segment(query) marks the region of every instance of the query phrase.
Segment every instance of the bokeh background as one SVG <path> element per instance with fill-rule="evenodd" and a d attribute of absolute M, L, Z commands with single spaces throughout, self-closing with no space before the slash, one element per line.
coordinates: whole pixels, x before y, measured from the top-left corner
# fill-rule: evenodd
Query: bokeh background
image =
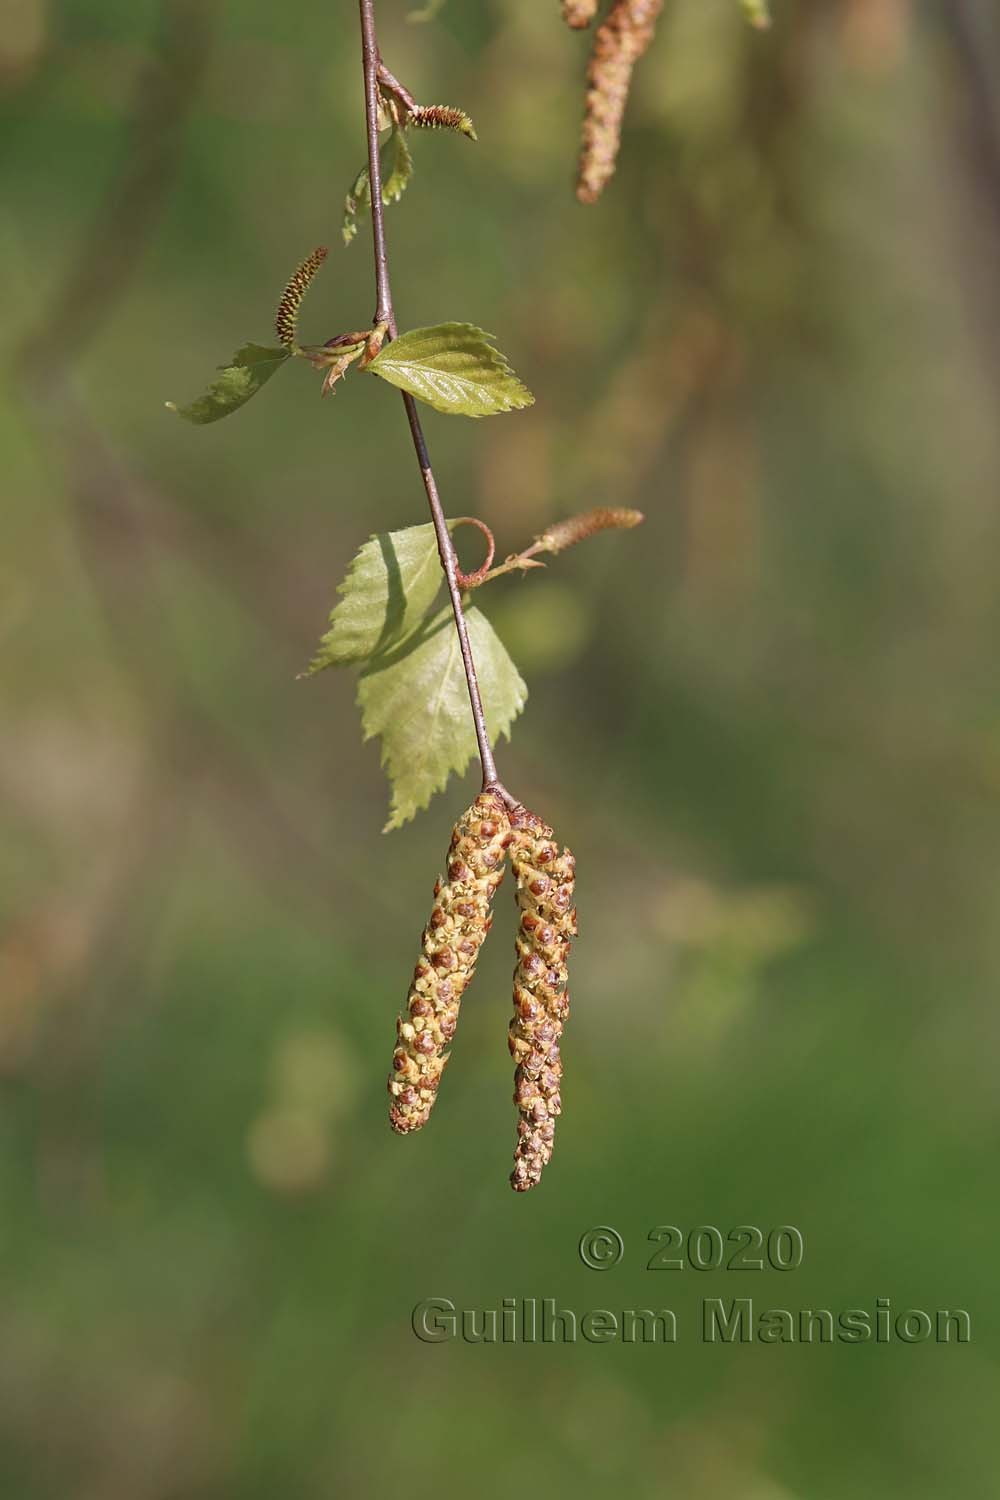
<path fill-rule="evenodd" d="M 509 890 L 476 980 L 432 1127 L 407 1142 L 388 1133 L 383 1079 L 432 883 L 472 775 L 399 834 L 380 835 L 388 799 L 375 745 L 362 746 L 349 674 L 299 682 L 351 555 L 370 532 L 424 520 L 422 493 L 395 393 L 357 379 L 321 405 L 315 376 L 296 366 L 230 422 L 193 430 L 168 415 L 244 339 L 268 340 L 273 305 L 290 268 L 319 241 L 335 247 L 302 318 L 315 339 L 368 321 L 373 304 L 368 235 L 340 248 L 341 199 L 365 155 L 355 5 L 255 0 L 5 0 L 0 30 L 3 536 L 0 556 L 3 728 L 0 740 L 0 1477 L 17 1500 L 323 1500 L 335 1494 L 685 1496 L 693 1500 L 883 1500 L 997 1495 L 996 1087 L 1000 821 L 1000 431 L 1000 27 L 992 0 L 777 0 L 770 34 L 746 28 L 734 0 L 673 0 L 637 79 L 620 174 L 596 210 L 578 206 L 571 191 L 587 42 L 561 26 L 556 0 L 449 0 L 434 24 L 410 24 L 404 0 L 379 3 L 385 58 L 421 98 L 470 108 L 481 138 L 417 137 L 417 179 L 388 222 L 401 323 L 467 318 L 493 330 L 538 399 L 531 412 L 476 424 L 428 415 L 428 435 L 449 513 L 482 515 L 510 552 L 556 517 L 594 503 L 642 507 L 644 531 L 599 538 L 525 580 L 502 580 L 482 600 L 532 689 L 501 771 L 577 851 L 581 921 L 558 1152 L 537 1194 L 510 1193 Z M 697 1336 L 700 1298 L 750 1296 L 761 1307 L 967 1307 L 974 1329 L 968 1346 L 704 1347 Z M 430 1295 L 473 1309 L 546 1295 L 573 1309 L 673 1306 L 682 1330 L 676 1347 L 422 1345 L 409 1330 L 410 1308 Z M 797 1224 L 806 1256 L 796 1273 L 646 1272 L 652 1227 Z M 626 1259 L 602 1275 L 579 1263 L 576 1241 L 592 1223 L 618 1227 Z"/>

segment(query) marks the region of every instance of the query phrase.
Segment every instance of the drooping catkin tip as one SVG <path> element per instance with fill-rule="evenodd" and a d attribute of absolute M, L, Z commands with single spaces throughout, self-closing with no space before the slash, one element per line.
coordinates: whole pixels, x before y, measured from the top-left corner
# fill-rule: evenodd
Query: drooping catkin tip
<path fill-rule="evenodd" d="M 402 1136 L 424 1127 L 430 1116 L 456 1031 L 462 996 L 473 976 L 479 952 L 490 927 L 492 898 L 504 875 L 507 848 L 511 837 L 509 816 L 501 799 L 493 793 L 482 793 L 460 818 L 453 829 L 444 876 L 435 883 L 434 905 L 423 934 L 421 952 L 408 993 L 406 1012 L 397 1019 L 397 1039 L 388 1086 L 390 1127 Z"/>

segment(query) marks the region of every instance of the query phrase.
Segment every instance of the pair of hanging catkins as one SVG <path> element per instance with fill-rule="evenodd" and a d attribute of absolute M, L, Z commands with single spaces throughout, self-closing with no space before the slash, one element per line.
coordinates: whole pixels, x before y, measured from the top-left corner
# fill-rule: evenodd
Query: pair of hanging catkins
<path fill-rule="evenodd" d="M 456 1028 L 462 995 L 473 977 L 480 949 L 492 925 L 492 900 L 503 878 L 508 852 L 517 883 L 516 900 L 520 913 L 513 986 L 514 1013 L 508 1032 L 509 1049 L 516 1062 L 514 1099 L 520 1115 L 511 1186 L 522 1193 L 537 1185 L 552 1154 L 556 1119 L 561 1112 L 561 1035 L 569 1009 L 567 964 L 570 941 L 577 931 L 574 903 L 575 861 L 569 849 L 560 849 L 549 826 L 523 807 L 509 813 L 499 795 L 484 791 L 456 823 L 450 844 L 446 876 L 435 884 L 435 906 L 423 934 L 422 949 L 407 999 L 407 1011 L 397 1022 L 397 1041 L 389 1083 L 391 1126 L 404 1135 L 422 1127 L 429 1120 Z"/>

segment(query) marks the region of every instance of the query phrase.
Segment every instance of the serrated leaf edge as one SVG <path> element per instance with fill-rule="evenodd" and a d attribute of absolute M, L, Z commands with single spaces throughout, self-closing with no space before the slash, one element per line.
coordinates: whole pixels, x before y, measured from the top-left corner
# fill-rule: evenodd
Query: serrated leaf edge
<path fill-rule="evenodd" d="M 389 821 L 383 826 L 382 833 L 389 833 L 402 827 L 420 812 L 426 810 L 434 796 L 444 791 L 453 775 L 460 777 L 464 775 L 475 758 L 475 750 L 471 749 L 464 763 L 459 767 L 451 767 L 431 784 L 423 800 L 413 802 L 413 811 L 405 812 L 400 807 L 393 780 L 388 773 L 388 755 L 383 751 L 380 755 L 380 768 L 385 771 L 391 790 Z M 513 724 L 523 711 L 528 700 L 528 689 L 516 664 L 507 652 L 519 685 L 514 709 L 505 722 L 488 726 L 494 743 L 504 738 L 510 743 Z M 457 631 L 452 628 L 447 667 L 442 676 L 436 706 L 440 709 L 445 684 L 455 665 L 456 654 L 461 655 Z M 475 611 L 496 634 L 495 628 L 481 609 Z M 380 736 L 376 733 L 363 735 L 364 742 Z M 450 609 L 449 605 L 439 612 L 444 620 Z M 428 745 L 432 739 L 429 733 L 425 738 Z M 498 636 L 502 648 L 506 653 L 506 648 Z M 474 611 L 468 610 L 467 619 Z"/>
<path fill-rule="evenodd" d="M 453 330 L 473 335 L 482 342 L 484 350 L 488 353 L 491 367 L 511 379 L 521 399 L 506 399 L 494 411 L 476 412 L 464 412 L 428 401 L 412 392 L 415 397 L 445 415 L 460 415 L 477 420 L 490 415 L 504 414 L 529 407 L 535 403 L 535 397 L 514 370 L 505 354 L 496 345 L 496 336 L 471 323 L 450 321 L 445 323 L 423 326 L 407 330 L 390 343 L 386 344 L 380 354 L 365 367 L 367 371 L 377 375 L 389 384 L 397 385 L 377 368 L 384 355 L 387 364 L 392 362 L 392 351 L 399 341 L 412 335 Z M 413 363 L 415 370 L 434 370 L 434 365 Z M 454 380 L 461 377 L 448 376 Z M 447 376 L 447 372 L 439 372 Z"/>

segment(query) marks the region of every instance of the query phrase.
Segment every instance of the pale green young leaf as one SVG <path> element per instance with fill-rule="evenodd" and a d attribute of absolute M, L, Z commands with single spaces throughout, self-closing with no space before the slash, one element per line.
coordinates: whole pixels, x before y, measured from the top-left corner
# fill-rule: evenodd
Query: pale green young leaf
<path fill-rule="evenodd" d="M 206 393 L 189 405 L 181 407 L 171 402 L 166 403 L 168 409 L 190 422 L 201 425 L 215 422 L 244 406 L 291 356 L 290 350 L 283 348 L 269 348 L 250 343 L 238 350 L 229 365 L 219 367 L 220 372 Z"/>
<path fill-rule="evenodd" d="M 330 615 L 330 626 L 306 675 L 313 675 L 327 667 L 362 662 L 376 653 L 397 649 L 419 626 L 439 591 L 442 575 L 434 527 L 429 523 L 394 532 L 374 535 L 360 549 L 338 591 L 341 597 Z"/>
<path fill-rule="evenodd" d="M 361 673 L 358 696 L 365 738 L 380 737 L 382 746 L 382 763 L 392 787 L 391 814 L 385 832 L 399 827 L 427 805 L 434 794 L 444 788 L 452 772 L 461 774 L 478 750 L 460 649 L 450 608 L 444 608 L 397 651 L 378 655 Z M 488 729 L 493 739 L 506 734 L 526 702 L 527 690 L 514 664 L 486 617 L 474 607 L 466 615 L 472 649 L 476 660 Z"/>
<path fill-rule="evenodd" d="M 397 124 L 380 149 L 383 204 L 387 206 L 400 199 L 409 184 L 413 171 L 413 160 L 407 144 L 404 130 Z M 357 218 L 360 213 L 371 207 L 371 197 L 368 164 L 360 171 L 345 200 L 345 211 L 342 232 L 345 245 L 350 244 L 357 232 Z"/>
<path fill-rule="evenodd" d="M 367 366 L 367 370 L 444 413 L 476 417 L 500 413 L 532 405 L 534 398 L 516 376 L 504 357 L 489 341 L 493 336 L 470 324 L 453 322 L 408 331 L 383 347 L 379 355 Z"/>

